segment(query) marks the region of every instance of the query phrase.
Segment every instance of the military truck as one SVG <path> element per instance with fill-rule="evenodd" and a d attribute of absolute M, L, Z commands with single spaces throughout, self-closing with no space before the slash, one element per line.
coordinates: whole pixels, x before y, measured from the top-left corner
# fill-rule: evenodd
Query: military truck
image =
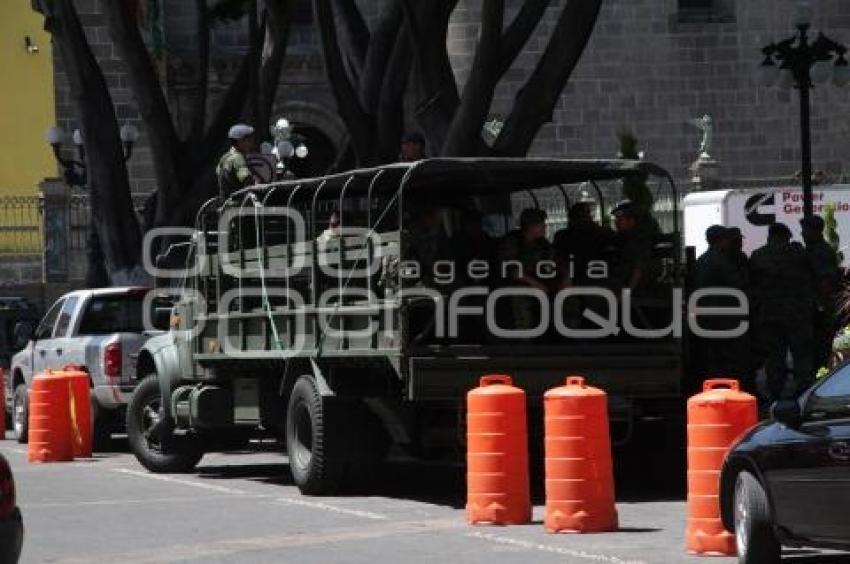
<path fill-rule="evenodd" d="M 246 188 L 224 200 L 212 199 L 200 209 L 190 241 L 172 245 L 157 264 L 186 266 L 157 272 L 176 297 L 169 333 L 150 338 L 139 353 L 137 373 L 143 377 L 129 405 L 126 419 L 130 446 L 141 464 L 153 472 L 190 472 L 206 451 L 240 444 L 261 433 L 284 439 L 294 481 L 304 494 L 326 494 L 372 473 L 393 444 L 418 457 L 444 457 L 463 453 L 465 395 L 485 373 L 507 373 L 528 393 L 533 414 L 539 408 L 544 391 L 563 382 L 566 375 L 581 374 L 610 393 L 611 418 L 626 440 L 637 418 L 666 418 L 680 422 L 685 346 L 681 336 L 656 331 L 672 322 L 682 284 L 681 251 L 676 233 L 656 236 L 652 260 L 667 267 L 650 293 L 625 300 L 631 323 L 656 330 L 651 339 L 620 336 L 572 338 L 546 328 L 534 335 L 512 333 L 504 314 L 512 294 L 492 257 L 473 261 L 460 252 L 466 241 L 460 225 L 464 217 L 477 217 L 494 247 L 513 228 L 512 201 L 519 195 L 539 203 L 542 190 L 568 198 L 571 188 L 635 178 L 656 178 L 676 194 L 670 174 L 652 163 L 622 160 L 502 159 L 433 159 Z M 550 313 L 553 319 L 566 309 L 557 302 Z M 452 264 L 464 276 L 447 276 Z"/>

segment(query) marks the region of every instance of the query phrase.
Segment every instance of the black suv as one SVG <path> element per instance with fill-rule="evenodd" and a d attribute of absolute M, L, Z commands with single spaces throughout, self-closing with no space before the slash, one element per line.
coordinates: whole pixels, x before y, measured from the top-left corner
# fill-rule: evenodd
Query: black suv
<path fill-rule="evenodd" d="M 772 406 L 772 419 L 762 423 L 745 434 L 727 455 L 721 475 L 720 498 L 723 521 L 728 530 L 735 531 L 740 563 L 763 564 L 780 561 L 781 546 L 804 546 L 850 550 L 850 363 L 844 363 L 816 383 L 798 400 L 783 400 Z"/>

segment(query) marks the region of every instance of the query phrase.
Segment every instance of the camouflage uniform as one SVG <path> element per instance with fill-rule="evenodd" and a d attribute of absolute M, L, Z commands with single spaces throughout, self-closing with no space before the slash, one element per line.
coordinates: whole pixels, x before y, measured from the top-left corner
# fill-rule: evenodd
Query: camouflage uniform
<path fill-rule="evenodd" d="M 245 156 L 233 146 L 229 151 L 222 156 L 217 166 L 216 171 L 219 187 L 219 195 L 223 198 L 227 198 L 230 194 L 251 184 L 253 177 Z"/>
<path fill-rule="evenodd" d="M 733 377 L 739 379 L 747 390 L 753 390 L 752 373 L 751 346 L 748 333 L 736 338 L 704 338 L 697 341 L 697 355 L 699 376 L 703 378 L 722 377 Z M 696 262 L 693 281 L 695 289 L 716 288 L 733 288 L 748 294 L 749 290 L 748 274 L 743 273 L 741 267 L 729 253 L 715 248 L 709 248 Z M 709 316 L 699 320 L 700 327 L 713 331 L 731 330 L 739 326 L 742 320 L 740 317 L 717 316 Z M 698 304 L 702 307 L 733 307 L 739 305 L 737 300 L 719 296 L 703 298 Z"/>
<path fill-rule="evenodd" d="M 770 241 L 766 245 L 753 252 L 750 261 L 755 307 L 753 318 L 757 335 L 759 352 L 764 356 L 769 389 L 772 399 L 778 399 L 781 395 L 787 372 L 786 351 L 790 348 L 793 359 L 795 381 L 798 387 L 806 385 L 814 374 L 813 349 L 814 339 L 811 321 L 814 307 L 813 282 L 811 265 L 804 249 L 798 242 Z"/>
<path fill-rule="evenodd" d="M 545 284 L 550 285 L 552 280 L 541 279 L 537 277 L 538 264 L 545 261 L 553 261 L 554 253 L 551 244 L 544 238 L 538 239 L 530 243 L 524 242 L 521 232 L 517 231 L 508 235 L 503 242 L 499 251 L 500 270 L 507 261 L 518 261 L 522 266 L 522 274 L 527 277 L 536 279 Z M 540 303 L 536 298 L 521 296 L 514 296 L 511 300 L 511 306 L 513 317 L 513 325 L 515 329 L 524 329 L 535 328 L 538 324 Z M 518 274 L 513 268 L 508 270 L 507 274 L 512 277 Z"/>
<path fill-rule="evenodd" d="M 833 333 L 833 325 L 836 313 L 836 295 L 840 273 L 838 258 L 834 249 L 823 239 L 806 242 L 806 251 L 809 257 L 814 276 L 815 308 L 813 320 L 814 325 L 815 351 L 815 367 L 827 366 L 829 358 Z"/>

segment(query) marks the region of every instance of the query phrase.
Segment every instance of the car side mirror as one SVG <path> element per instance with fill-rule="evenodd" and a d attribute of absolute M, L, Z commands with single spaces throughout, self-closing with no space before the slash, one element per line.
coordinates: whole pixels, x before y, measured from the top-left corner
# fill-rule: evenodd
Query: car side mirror
<path fill-rule="evenodd" d="M 801 407 L 796 400 L 788 399 L 784 399 L 775 402 L 771 407 L 771 415 L 772 419 L 785 425 L 791 428 L 798 428 L 802 421 Z"/>
<path fill-rule="evenodd" d="M 30 322 L 17 322 L 14 327 L 13 331 L 15 342 L 15 348 L 20 349 L 25 348 L 30 341 L 35 339 L 36 327 L 34 323 Z"/>

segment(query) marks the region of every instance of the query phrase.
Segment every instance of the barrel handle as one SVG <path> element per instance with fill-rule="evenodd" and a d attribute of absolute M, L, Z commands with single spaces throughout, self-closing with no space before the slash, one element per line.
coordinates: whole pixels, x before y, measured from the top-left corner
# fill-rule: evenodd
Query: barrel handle
<path fill-rule="evenodd" d="M 489 375 L 481 377 L 480 382 L 481 387 L 497 384 L 501 384 L 510 386 L 513 384 L 511 376 L 506 375 Z"/>
<path fill-rule="evenodd" d="M 63 372 L 77 372 L 82 371 L 82 366 L 71 363 L 64 365 L 61 370 Z"/>
<path fill-rule="evenodd" d="M 703 391 L 708 391 L 720 389 L 729 389 L 733 391 L 740 391 L 740 386 L 738 380 L 732 379 L 708 379 L 703 384 Z"/>
<path fill-rule="evenodd" d="M 585 387 L 585 378 L 581 376 L 569 376 L 566 380 L 566 386 L 572 386 Z"/>

